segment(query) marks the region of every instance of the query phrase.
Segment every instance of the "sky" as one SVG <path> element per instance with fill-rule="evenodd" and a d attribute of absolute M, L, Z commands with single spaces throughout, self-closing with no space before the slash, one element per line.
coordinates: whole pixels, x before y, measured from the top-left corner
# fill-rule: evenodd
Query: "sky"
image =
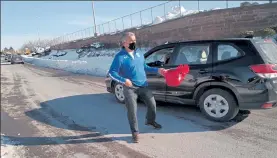
<path fill-rule="evenodd" d="M 50 39 L 91 27 L 93 26 L 92 5 L 92 1 L 1 1 L 1 49 L 12 46 L 13 48 L 18 49 L 26 42 L 41 39 Z M 94 5 L 96 24 L 101 24 L 117 18 L 137 12 L 144 9 L 164 3 L 165 1 L 95 1 Z M 214 8 L 226 8 L 226 1 L 199 1 L 199 10 L 206 10 Z M 198 1 L 180 1 L 180 4 L 187 10 L 198 10 Z M 143 23 L 150 22 L 152 18 L 150 10 L 142 12 L 142 19 Z M 159 16 L 163 16 L 164 12 L 164 6 L 160 6 L 153 9 L 153 17 Z M 118 28 L 122 28 L 122 19 L 119 19 L 115 22 L 110 22 L 110 29 Z M 132 15 L 132 24 L 135 25 L 140 23 L 140 16 L 139 13 Z M 171 7 L 179 5 L 179 1 L 174 1 L 166 4 L 166 12 L 171 11 Z M 228 8 L 234 7 L 238 7 L 242 1 L 228 1 Z M 131 24 L 130 16 L 123 18 L 124 26 L 125 28 L 132 25 Z M 99 31 L 108 30 L 108 26 L 106 23 Z M 83 33 L 92 34 L 93 28 Z M 268 1 L 256 1 L 261 4 Z"/>

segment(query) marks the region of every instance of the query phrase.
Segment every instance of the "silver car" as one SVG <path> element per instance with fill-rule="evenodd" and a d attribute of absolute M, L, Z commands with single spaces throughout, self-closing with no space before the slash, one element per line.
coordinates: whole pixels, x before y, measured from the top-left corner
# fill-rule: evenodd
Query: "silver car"
<path fill-rule="evenodd" d="M 19 55 L 12 55 L 11 58 L 11 64 L 24 64 L 23 58 Z"/>

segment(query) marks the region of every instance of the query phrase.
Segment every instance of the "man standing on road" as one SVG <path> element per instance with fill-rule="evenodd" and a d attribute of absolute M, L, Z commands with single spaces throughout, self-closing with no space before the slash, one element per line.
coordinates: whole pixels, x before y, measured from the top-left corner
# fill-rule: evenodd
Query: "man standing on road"
<path fill-rule="evenodd" d="M 138 141 L 138 133 L 139 135 L 137 116 L 137 101 L 138 95 L 142 99 L 147 106 L 148 107 L 146 116 L 146 120 L 145 124 L 152 126 L 157 130 L 163 127 L 155 121 L 156 117 L 156 103 L 153 95 L 151 91 L 147 87 L 147 80 L 145 71 L 154 73 L 158 73 L 162 74 L 165 70 L 161 68 L 157 68 L 149 67 L 145 62 L 143 54 L 139 54 L 136 50 L 136 39 L 135 34 L 131 32 L 128 32 L 123 35 L 121 40 L 122 44 L 122 49 L 115 57 L 111 65 L 109 72 L 109 76 L 114 80 L 125 85 L 124 88 L 125 103 L 127 108 L 127 113 L 133 140 L 136 144 Z"/>

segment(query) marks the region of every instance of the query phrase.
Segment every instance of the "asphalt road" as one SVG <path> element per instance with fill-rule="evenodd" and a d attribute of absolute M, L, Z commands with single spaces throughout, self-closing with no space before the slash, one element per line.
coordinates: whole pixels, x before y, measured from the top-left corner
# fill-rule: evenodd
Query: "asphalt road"
<path fill-rule="evenodd" d="M 141 138 L 138 144 L 131 143 L 131 138 L 124 105 L 117 103 L 113 95 L 106 92 L 103 78 L 74 74 L 62 71 L 43 68 L 38 68 L 28 64 L 18 65 L 2 64 L 1 69 L 1 157 L 63 157 L 67 158 L 76 157 L 94 157 L 98 158 L 115 157 L 151 157 L 176 158 L 180 157 L 201 158 L 255 157 L 276 158 L 277 152 L 277 109 L 252 111 L 250 115 L 239 114 L 233 121 L 222 123 L 211 122 L 204 118 L 198 109 L 193 107 L 167 104 L 160 104 L 157 109 L 157 121 L 163 125 L 163 129 L 157 130 L 144 126 L 144 119 L 146 109 L 144 105 L 139 105 L 138 115 Z"/>

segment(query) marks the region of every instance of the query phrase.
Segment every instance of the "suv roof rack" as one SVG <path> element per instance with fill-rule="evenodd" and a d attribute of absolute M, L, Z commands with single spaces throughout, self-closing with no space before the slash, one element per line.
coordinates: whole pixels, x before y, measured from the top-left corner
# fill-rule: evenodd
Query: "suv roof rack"
<path fill-rule="evenodd" d="M 255 36 L 251 35 L 248 35 L 243 38 L 251 38 L 251 39 Z"/>
<path fill-rule="evenodd" d="M 165 44 L 178 43 L 183 41 L 176 41 L 170 42 L 168 41 L 163 44 Z"/>

